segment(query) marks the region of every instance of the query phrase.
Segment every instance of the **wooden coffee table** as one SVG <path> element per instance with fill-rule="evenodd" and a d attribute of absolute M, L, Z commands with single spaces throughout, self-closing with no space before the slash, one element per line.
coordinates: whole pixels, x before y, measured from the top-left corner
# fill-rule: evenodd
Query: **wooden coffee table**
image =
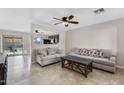
<path fill-rule="evenodd" d="M 72 70 L 78 72 L 82 74 L 87 78 L 88 73 L 91 72 L 92 72 L 92 61 L 87 59 L 81 58 L 82 57 L 70 56 L 71 55 L 63 57 L 62 58 L 62 69 L 64 67 Z"/>

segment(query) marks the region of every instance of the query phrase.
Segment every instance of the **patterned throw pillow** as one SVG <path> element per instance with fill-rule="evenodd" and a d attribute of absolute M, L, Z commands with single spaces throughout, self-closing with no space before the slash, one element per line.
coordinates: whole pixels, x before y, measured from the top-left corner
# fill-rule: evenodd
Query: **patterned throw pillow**
<path fill-rule="evenodd" d="M 91 55 L 89 56 L 96 57 L 98 56 L 98 53 L 96 49 L 92 49 Z"/>
<path fill-rule="evenodd" d="M 81 49 L 80 53 L 81 55 L 88 56 L 89 54 L 88 55 L 89 50 L 85 48 L 84 48 L 82 49 Z"/>
<path fill-rule="evenodd" d="M 79 49 L 79 54 L 82 55 L 83 55 L 83 48 Z"/>
<path fill-rule="evenodd" d="M 103 50 L 97 49 L 91 49 L 81 48 L 83 49 L 79 49 L 79 51 L 80 55 L 87 56 L 98 57 L 103 58 L 104 56 L 103 52 L 101 51 Z"/>
<path fill-rule="evenodd" d="M 93 51 L 91 55 L 91 56 L 95 57 L 99 57 L 103 58 L 104 56 L 102 51 L 98 49 L 93 49 Z"/>
<path fill-rule="evenodd" d="M 82 49 L 79 49 L 79 53 L 81 56 L 82 50 Z"/>
<path fill-rule="evenodd" d="M 100 58 L 104 58 L 104 54 L 101 49 L 100 51 L 99 49 L 99 56 Z"/>
<path fill-rule="evenodd" d="M 94 50 L 95 49 L 89 49 L 88 56 L 92 56 L 92 54 Z"/>

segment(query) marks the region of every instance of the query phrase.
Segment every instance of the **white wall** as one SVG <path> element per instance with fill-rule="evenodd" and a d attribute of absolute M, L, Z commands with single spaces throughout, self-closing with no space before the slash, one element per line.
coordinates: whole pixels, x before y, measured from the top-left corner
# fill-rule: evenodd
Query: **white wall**
<path fill-rule="evenodd" d="M 66 32 L 64 31 L 60 31 L 56 29 L 52 28 L 48 26 L 33 24 L 32 23 L 31 37 L 32 37 L 31 40 L 32 56 L 32 60 L 34 63 L 35 59 L 35 56 L 36 58 L 35 54 L 34 50 L 35 52 L 35 49 L 39 49 L 49 47 L 57 47 L 62 50 L 65 51 L 65 40 Z M 38 30 L 49 32 L 58 33 L 59 35 L 59 43 L 57 44 L 52 44 L 42 45 L 36 44 L 33 42 L 33 38 L 35 34 L 34 35 L 34 31 L 37 29 Z"/>
<path fill-rule="evenodd" d="M 32 37 L 35 35 L 34 32 L 36 29 L 39 30 L 49 32 L 58 33 L 59 35 L 59 43 L 58 44 L 54 44 L 42 45 L 36 44 L 33 42 L 33 38 L 31 38 L 32 40 L 31 39 L 32 43 L 31 46 L 32 44 L 32 49 L 37 49 L 45 47 L 55 47 L 55 46 L 60 48 L 61 49 L 65 51 L 65 36 L 66 32 L 64 31 L 60 31 L 53 28 L 51 28 L 41 25 L 32 24 L 32 28 L 31 33 Z"/>
<path fill-rule="evenodd" d="M 118 64 L 121 68 L 121 66 L 124 67 L 124 19 L 122 20 L 120 20 L 116 25 L 118 26 L 117 31 L 118 29 Z"/>
<path fill-rule="evenodd" d="M 22 9 L 16 8 L 18 9 L 14 8 L 13 9 L 7 8 L 9 9 L 5 8 L 7 9 L 1 8 L 0 11 L 0 29 L 4 29 L 9 31 L 10 30 L 20 31 L 25 32 L 30 32 L 30 21 L 31 23 L 29 9 Z"/>
<path fill-rule="evenodd" d="M 78 47 L 81 48 L 79 47 L 86 48 L 99 48 L 112 49 L 116 51 L 117 49 L 117 65 L 122 66 L 124 66 L 124 40 L 123 42 L 124 38 L 124 19 L 119 19 L 117 20 L 111 21 L 104 23 L 94 25 L 81 28 L 72 30 L 73 31 L 68 31 L 66 37 L 66 50 L 68 51 L 73 48 L 77 47 L 78 49 Z"/>
<path fill-rule="evenodd" d="M 102 28 L 104 29 L 99 29 L 87 30 L 83 30 L 82 32 L 82 29 L 74 30 L 76 31 L 71 31 L 67 32 L 67 40 L 68 44 L 67 42 L 67 47 L 69 50 L 76 47 L 81 48 L 95 48 L 106 49 L 110 49 L 117 50 L 117 32 L 116 28 Z"/>

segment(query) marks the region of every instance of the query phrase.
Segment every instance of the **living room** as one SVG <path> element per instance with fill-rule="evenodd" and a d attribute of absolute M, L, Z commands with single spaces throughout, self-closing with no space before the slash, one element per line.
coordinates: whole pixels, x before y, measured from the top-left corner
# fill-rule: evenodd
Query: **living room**
<path fill-rule="evenodd" d="M 124 45 L 123 42 L 123 38 L 124 31 L 123 33 L 124 26 L 123 28 L 124 20 L 124 9 L 122 8 L 116 9 L 118 8 L 78 8 L 80 9 L 74 8 L 64 8 L 62 9 L 58 8 L 54 9 L 50 8 L 46 9 L 41 8 L 35 9 L 31 9 L 26 8 L 22 9 L 0 9 L 0 20 L 2 20 L 0 23 L 0 39 L 1 43 L 0 47 L 1 53 L 8 53 L 8 67 L 7 80 L 6 84 L 9 85 L 30 84 L 37 85 L 41 85 L 45 84 L 50 85 L 57 85 L 55 84 L 64 85 L 68 84 L 73 85 L 92 85 L 101 84 L 99 85 L 105 84 L 109 85 L 118 84 L 124 84 L 123 76 L 124 72 L 124 64 L 123 60 L 124 60 L 123 56 L 124 54 L 123 49 Z M 81 74 L 75 72 L 62 67 L 68 65 L 69 69 L 78 70 Z M 96 62 L 98 66 L 93 66 Z M 87 68 L 88 69 L 84 69 L 86 64 Z M 6 37 L 5 42 L 3 41 Z M 99 76 L 101 77 L 99 81 Z M 80 63 L 83 62 L 83 65 Z M 72 58 L 68 57 L 71 56 Z"/>
<path fill-rule="evenodd" d="M 122 0 L 71 0 L 7 0 L 1 0 L 0 3 L 0 67 L 0 92 L 7 93 L 19 93 L 17 92 L 26 93 L 32 93 L 36 92 L 39 93 L 43 92 L 48 93 L 54 92 L 52 93 L 80 93 L 84 92 L 89 93 L 106 93 L 110 92 L 114 93 L 123 92 L 124 76 L 124 49 L 123 51 L 124 43 L 123 41 L 124 37 L 124 25 L 124 1 Z"/>
<path fill-rule="evenodd" d="M 57 62 L 54 59 L 54 62 L 50 63 L 48 61 L 48 63 L 43 59 L 46 59 L 48 56 L 52 61 L 52 56 L 49 55 L 42 58 L 40 58 L 42 53 L 43 52 L 40 52 L 36 53 L 35 58 L 35 62 L 39 64 L 33 64 L 33 68 L 35 73 L 33 73 L 33 83 L 38 84 L 83 84 L 122 84 L 123 80 L 123 79 L 120 78 L 124 77 L 119 74 L 121 73 L 122 75 L 123 71 L 123 52 L 122 54 L 123 46 L 123 33 L 123 25 L 122 25 L 124 21 L 123 16 L 122 18 L 117 18 L 117 15 L 116 16 L 117 19 L 113 19 L 111 14 L 110 13 L 111 17 L 108 17 L 112 19 L 113 20 L 105 21 L 109 14 L 107 14 L 107 16 L 104 14 L 97 14 L 96 16 L 95 14 L 98 23 L 94 23 L 96 22 L 96 19 L 92 24 L 93 16 L 88 17 L 86 17 L 92 21 L 89 21 L 88 19 L 88 22 L 93 25 L 82 26 L 78 28 L 73 28 L 71 31 L 70 28 L 75 25 L 69 25 L 68 31 L 59 31 L 61 39 L 60 42 L 60 44 L 54 45 L 44 45 L 46 50 L 46 48 L 52 48 L 57 47 L 62 50 L 66 55 L 70 55 L 70 53 L 73 49 L 78 48 L 79 50 L 82 49 L 86 48 L 87 49 L 104 49 L 113 53 L 115 58 L 113 62 L 112 60 L 112 64 L 108 64 L 109 65 L 113 65 L 111 69 L 111 66 L 110 68 L 97 65 L 99 66 L 96 67 L 103 70 L 93 70 L 95 73 L 92 72 L 92 75 L 89 73 L 87 80 L 83 78 L 84 79 L 80 79 L 76 73 L 76 76 L 73 72 L 73 74 L 70 72 L 66 75 L 65 74 L 60 72 L 61 70 L 59 67 L 62 65 L 60 64 L 52 64 Z M 51 31 L 52 32 L 58 30 L 57 28 L 50 26 L 38 25 L 36 26 L 37 28 L 33 30 L 34 34 L 36 29 L 37 31 L 38 29 L 39 33 L 44 31 L 41 30 Z M 122 12 L 121 10 L 118 10 L 118 13 L 117 12 L 115 8 L 116 13 L 114 14 L 113 12 L 113 15 L 119 14 L 119 11 L 121 12 L 121 16 L 122 16 Z M 43 76 L 39 74 L 35 74 L 36 73 L 35 71 L 40 72 L 38 73 L 43 73 L 44 75 L 44 78 Z M 85 19 L 82 19 L 85 25 L 85 20 L 87 20 L 85 17 L 81 17 Z M 62 79 L 60 81 L 60 76 L 66 76 Z M 73 77 L 73 79 L 68 79 L 66 82 L 66 79 L 71 77 L 72 75 Z M 103 77 L 99 80 L 102 80 L 100 81 L 97 79 L 99 76 Z M 105 9 L 105 12 L 109 12 L 112 10 L 109 10 Z M 33 49 L 40 50 L 40 48 L 36 47 Z M 50 71 L 45 74 L 44 73 L 44 70 L 48 71 Z M 112 72 L 114 72 L 114 74 L 108 73 L 109 71 Z M 101 23 L 101 17 L 105 17 L 105 19 L 103 18 Z M 40 65 L 43 66 L 44 66 L 41 70 Z M 43 65 L 45 61 L 47 64 Z M 38 75 L 38 78 L 34 77 L 37 75 Z M 106 64 L 106 63 L 101 62 L 103 63 L 101 64 Z M 54 73 L 54 76 L 51 76 L 51 74 L 53 75 Z M 42 15 L 44 18 L 45 12 L 44 15 Z M 78 13 L 78 17 L 80 17 L 79 15 Z M 60 24 L 60 26 L 64 26 L 62 25 Z M 65 73 L 67 74 L 66 70 Z M 72 74 L 69 75 L 69 73 L 70 73 Z M 93 78 L 88 78 L 90 77 L 92 77 Z M 100 22 L 98 22 L 99 19 Z M 57 71 L 54 70 L 57 69 Z M 96 77 L 94 76 L 95 74 L 96 76 Z M 45 10 L 48 11 L 50 10 Z M 80 11 L 82 10 L 77 10 Z M 101 71 L 104 70 L 106 71 Z M 62 38 L 61 36 L 62 34 Z M 98 77 L 97 75 L 98 73 Z M 40 80 L 39 78 L 40 76 Z M 36 78 L 36 82 L 35 80 Z"/>

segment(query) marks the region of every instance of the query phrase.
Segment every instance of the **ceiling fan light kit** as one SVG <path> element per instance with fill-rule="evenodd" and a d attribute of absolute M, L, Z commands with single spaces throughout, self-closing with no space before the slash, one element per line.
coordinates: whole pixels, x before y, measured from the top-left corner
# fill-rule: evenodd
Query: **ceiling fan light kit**
<path fill-rule="evenodd" d="M 39 33 L 38 30 L 35 30 L 35 33 Z"/>

